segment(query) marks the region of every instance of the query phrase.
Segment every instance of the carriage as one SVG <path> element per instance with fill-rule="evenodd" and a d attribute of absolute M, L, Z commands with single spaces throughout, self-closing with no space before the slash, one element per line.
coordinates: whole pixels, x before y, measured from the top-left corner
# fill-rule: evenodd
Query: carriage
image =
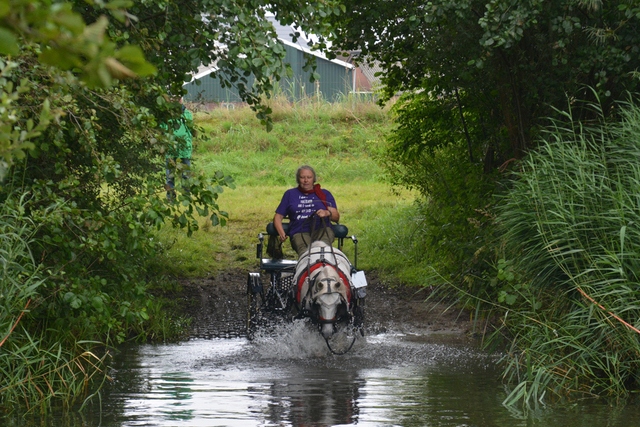
<path fill-rule="evenodd" d="M 341 224 L 334 224 L 333 228 L 338 246 L 336 248 L 321 241 L 311 242 L 308 249 L 298 260 L 290 259 L 275 259 L 264 257 L 265 233 L 259 233 L 256 255 L 259 260 L 260 272 L 250 272 L 247 281 L 248 308 L 247 313 L 247 337 L 252 340 L 258 328 L 263 328 L 282 320 L 306 319 L 316 326 L 325 339 L 330 350 L 335 354 L 342 354 L 349 350 L 355 341 L 357 333 L 363 336 L 364 308 L 366 293 L 366 279 L 363 272 L 357 270 L 357 240 L 355 236 L 348 236 L 348 228 Z M 335 352 L 329 342 L 335 332 L 349 330 L 353 339 L 347 349 L 341 353 Z M 352 264 L 342 250 L 345 238 L 354 243 L 354 264 Z M 276 239 L 278 234 L 273 223 L 268 223 L 265 235 Z M 289 223 L 283 223 L 283 227 L 288 236 Z M 268 277 L 268 283 L 264 284 L 262 280 L 263 274 Z"/>

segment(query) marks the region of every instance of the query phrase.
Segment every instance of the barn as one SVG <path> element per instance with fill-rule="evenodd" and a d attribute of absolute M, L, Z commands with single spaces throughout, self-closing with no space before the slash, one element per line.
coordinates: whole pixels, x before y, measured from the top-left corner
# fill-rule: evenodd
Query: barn
<path fill-rule="evenodd" d="M 291 41 L 290 34 L 294 31 L 289 27 L 284 27 L 273 21 L 279 40 L 283 43 L 286 51 L 285 62 L 291 65 L 293 73 L 292 78 L 284 77 L 275 85 L 274 97 L 285 97 L 292 102 L 318 96 L 325 100 L 332 102 L 340 100 L 345 96 L 355 91 L 355 67 L 351 64 L 338 59 L 329 60 L 321 53 L 310 50 L 309 46 L 301 37 L 296 44 Z M 209 104 L 232 104 L 242 102 L 236 88 L 223 88 L 218 79 L 214 77 L 217 69 L 214 65 L 201 67 L 190 82 L 183 85 L 187 92 L 183 99 L 187 102 Z M 316 59 L 316 73 L 320 74 L 320 79 L 312 83 L 310 81 L 311 72 L 302 70 L 305 63 L 305 55 L 313 55 Z M 253 83 L 253 75 L 247 80 L 250 87 Z"/>

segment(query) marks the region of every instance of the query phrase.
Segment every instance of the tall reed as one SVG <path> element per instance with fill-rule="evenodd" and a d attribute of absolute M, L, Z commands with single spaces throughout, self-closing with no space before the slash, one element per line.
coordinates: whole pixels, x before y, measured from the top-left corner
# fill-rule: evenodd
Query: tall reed
<path fill-rule="evenodd" d="M 26 194 L 18 198 L 9 197 L 0 207 L 0 409 L 5 411 L 18 410 L 47 412 L 53 401 L 68 406 L 88 396 L 93 384 L 103 382 L 107 377 L 103 367 L 106 355 L 99 356 L 87 349 L 98 343 L 78 342 L 67 338 L 65 332 L 47 329 L 30 318 L 30 310 L 44 302 L 39 291 L 45 286 L 49 272 L 42 271 L 30 249 L 37 226 L 25 213 Z"/>
<path fill-rule="evenodd" d="M 630 390 L 639 388 L 640 356 L 640 305 L 638 298 L 640 286 L 640 110 L 636 105 L 625 105 L 618 123 L 601 123 L 587 128 L 567 113 L 565 122 L 556 122 L 538 151 L 529 155 L 522 165 L 522 171 L 500 208 L 498 224 L 504 234 L 504 252 L 526 283 L 521 288 L 522 302 L 511 307 L 507 329 L 512 338 L 512 344 L 504 359 L 506 364 L 505 377 L 516 385 L 506 402 L 541 400 L 548 391 L 561 396 L 625 396 Z"/>

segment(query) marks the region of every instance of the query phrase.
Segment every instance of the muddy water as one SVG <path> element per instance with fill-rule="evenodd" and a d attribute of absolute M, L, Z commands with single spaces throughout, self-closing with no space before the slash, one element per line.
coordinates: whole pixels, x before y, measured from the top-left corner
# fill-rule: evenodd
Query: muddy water
<path fill-rule="evenodd" d="M 318 334 L 310 334 L 303 325 L 295 324 L 277 335 L 259 336 L 252 343 L 243 338 L 193 340 L 177 344 L 131 346 L 121 350 L 114 358 L 113 382 L 83 415 L 73 414 L 64 418 L 50 417 L 37 425 L 56 426 L 316 426 L 360 425 L 365 426 L 640 426 L 640 409 L 633 405 L 618 409 L 591 402 L 559 408 L 540 408 L 526 415 L 501 405 L 506 395 L 493 359 L 476 350 L 474 344 L 456 336 L 386 333 L 358 339 L 352 350 L 344 356 L 331 355 Z M 36 425 L 10 418 L 1 425 Z"/>

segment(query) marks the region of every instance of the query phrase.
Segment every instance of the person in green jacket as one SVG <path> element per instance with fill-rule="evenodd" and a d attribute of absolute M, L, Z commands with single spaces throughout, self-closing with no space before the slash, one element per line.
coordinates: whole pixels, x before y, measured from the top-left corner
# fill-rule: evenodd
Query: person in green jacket
<path fill-rule="evenodd" d="M 180 99 L 182 110 L 182 115 L 178 120 L 169 120 L 169 129 L 173 129 L 173 134 L 176 139 L 176 146 L 169 149 L 166 156 L 166 187 L 168 200 L 172 201 L 175 197 L 175 175 L 180 169 L 182 172 L 182 179 L 185 180 L 189 178 L 189 173 L 191 168 L 192 146 L 192 136 L 191 129 L 193 121 L 192 113 L 182 104 L 182 99 Z"/>

